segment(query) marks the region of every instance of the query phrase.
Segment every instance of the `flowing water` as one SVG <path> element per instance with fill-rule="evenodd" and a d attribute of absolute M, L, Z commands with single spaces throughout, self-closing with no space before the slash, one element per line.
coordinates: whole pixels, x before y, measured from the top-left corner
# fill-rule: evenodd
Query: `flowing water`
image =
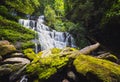
<path fill-rule="evenodd" d="M 67 32 L 59 32 L 50 28 L 44 24 L 44 16 L 38 16 L 40 17 L 36 20 L 29 20 L 21 19 L 20 18 L 19 23 L 27 28 L 34 30 L 34 31 L 38 33 L 35 34 L 35 41 L 34 39 L 35 43 L 35 50 L 36 54 L 39 50 L 38 48 L 39 48 L 38 44 L 40 44 L 40 50 L 42 50 L 54 48 L 63 48 L 68 46 L 71 47 L 76 47 L 74 41 L 73 37 Z M 24 75 L 20 81 L 21 82 L 27 82 L 28 78 L 27 80 L 26 75 Z"/>
<path fill-rule="evenodd" d="M 40 45 L 42 51 L 43 50 L 53 48 L 63 48 L 68 46 L 71 47 L 75 47 L 75 45 L 73 37 L 67 32 L 59 32 L 55 30 L 52 29 L 44 24 L 44 16 L 38 16 L 40 17 L 36 20 L 30 20 L 20 19 L 19 22 L 21 24 L 27 28 L 28 28 L 32 29 L 36 31 L 38 35 L 34 35 L 38 37 L 34 38 L 37 39 Z M 35 47 L 36 45 L 36 52 L 38 52 L 38 45 L 36 42 Z"/>

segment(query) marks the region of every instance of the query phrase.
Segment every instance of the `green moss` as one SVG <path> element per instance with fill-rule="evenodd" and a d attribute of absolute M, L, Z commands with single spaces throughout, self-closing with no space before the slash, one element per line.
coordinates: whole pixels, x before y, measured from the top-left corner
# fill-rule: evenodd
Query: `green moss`
<path fill-rule="evenodd" d="M 19 0 L 12 0 L 14 1 L 9 0 L 5 0 L 5 4 L 9 6 L 10 8 L 14 8 L 16 11 L 27 14 L 32 14 L 35 10 L 37 8 L 41 5 L 40 4 L 38 0 L 31 0 L 33 1 L 29 0 L 23 0 L 25 1 Z"/>
<path fill-rule="evenodd" d="M 19 17 L 18 16 L 14 16 L 10 14 L 8 7 L 7 9 L 5 5 L 0 5 L 0 15 L 6 18 L 7 19 L 11 20 L 18 21 Z M 9 13 L 8 14 L 8 12 L 9 12 Z"/>
<path fill-rule="evenodd" d="M 13 52 L 17 50 L 16 49 L 13 45 L 4 45 L 0 46 L 0 55 L 3 56 Z"/>
<path fill-rule="evenodd" d="M 75 59 L 74 64 L 75 67 L 78 73 L 79 72 L 81 74 L 82 74 L 87 77 L 87 79 L 91 81 L 92 82 L 119 82 L 120 80 L 120 66 L 116 64 L 109 61 L 104 60 L 95 58 L 90 56 L 82 55 L 79 56 L 79 57 Z"/>
<path fill-rule="evenodd" d="M 32 48 L 27 48 L 29 49 L 26 49 L 23 51 L 25 55 L 26 56 L 30 59 L 33 60 L 36 56 L 36 55 L 33 50 Z"/>
<path fill-rule="evenodd" d="M 47 79 L 52 75 L 57 72 L 57 69 L 59 69 L 63 66 L 67 64 L 68 58 L 61 58 L 58 56 L 54 57 L 42 58 L 37 59 L 39 58 L 34 59 L 30 65 L 28 65 L 27 70 L 28 73 L 33 73 L 31 74 L 36 75 L 37 74 L 40 80 L 41 79 Z"/>
<path fill-rule="evenodd" d="M 60 55 L 60 51 L 59 50 L 61 49 L 54 49 L 56 48 L 50 50 L 54 51 L 53 52 L 50 56 L 42 58 L 41 59 L 42 52 L 39 52 L 38 54 L 31 63 L 31 64 L 28 65 L 26 69 L 27 72 L 32 74 L 33 75 L 37 75 L 39 79 L 47 79 L 52 75 L 57 72 L 57 70 L 61 68 L 66 65 L 69 60 L 69 58 L 64 56 L 65 57 L 61 57 Z"/>
<path fill-rule="evenodd" d="M 34 32 L 28 29 L 13 21 L 8 20 L 4 18 L 1 16 L 0 17 L 0 40 L 7 40 L 14 43 L 18 41 L 23 41 L 23 42 L 33 39 L 35 34 Z"/>
<path fill-rule="evenodd" d="M 55 54 L 60 52 L 61 50 L 58 48 L 52 48 L 51 51 L 52 54 Z"/>
<path fill-rule="evenodd" d="M 40 82 L 38 81 L 40 80 L 36 79 L 32 82 Z"/>
<path fill-rule="evenodd" d="M 33 42 L 29 41 L 22 43 L 22 49 L 33 48 L 35 47 L 35 44 Z"/>
<path fill-rule="evenodd" d="M 39 57 L 41 57 L 43 53 L 44 52 L 38 52 L 37 55 Z"/>
<path fill-rule="evenodd" d="M 43 79 L 41 78 L 47 79 L 53 74 L 57 72 L 57 69 L 53 67 L 54 68 L 46 68 L 48 69 L 42 68 L 44 69 L 39 68 L 39 79 Z M 40 72 L 41 72 L 41 73 L 40 74 Z"/>

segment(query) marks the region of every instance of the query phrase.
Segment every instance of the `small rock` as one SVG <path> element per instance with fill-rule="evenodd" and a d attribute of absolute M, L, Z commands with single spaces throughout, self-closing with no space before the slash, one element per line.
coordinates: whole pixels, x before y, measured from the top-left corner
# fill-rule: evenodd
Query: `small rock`
<path fill-rule="evenodd" d="M 65 79 L 61 82 L 70 82 L 66 79 Z"/>
<path fill-rule="evenodd" d="M 15 57 L 13 58 L 8 58 L 3 61 L 3 63 L 18 63 L 25 64 L 29 64 L 30 62 L 31 61 L 25 58 Z"/>
<path fill-rule="evenodd" d="M 71 71 L 70 70 L 67 74 L 68 77 L 74 80 L 76 79 L 76 77 L 75 73 L 74 73 Z"/>

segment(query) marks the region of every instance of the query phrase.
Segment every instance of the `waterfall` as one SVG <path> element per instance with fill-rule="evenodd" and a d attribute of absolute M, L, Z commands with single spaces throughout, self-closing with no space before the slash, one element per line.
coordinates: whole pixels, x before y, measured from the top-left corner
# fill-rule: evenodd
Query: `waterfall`
<path fill-rule="evenodd" d="M 41 50 L 49 49 L 54 48 L 63 48 L 68 46 L 71 47 L 75 47 L 75 45 L 73 37 L 67 32 L 59 32 L 55 30 L 52 29 L 44 24 L 44 16 L 42 15 L 43 16 L 39 16 L 39 17 L 36 21 L 34 20 L 29 20 L 21 19 L 20 18 L 19 23 L 27 28 L 33 29 L 34 30 L 38 33 L 38 37 L 34 37 L 37 38 L 39 43 L 41 47 Z M 35 44 L 36 48 L 38 48 L 37 45 L 38 44 Z"/>

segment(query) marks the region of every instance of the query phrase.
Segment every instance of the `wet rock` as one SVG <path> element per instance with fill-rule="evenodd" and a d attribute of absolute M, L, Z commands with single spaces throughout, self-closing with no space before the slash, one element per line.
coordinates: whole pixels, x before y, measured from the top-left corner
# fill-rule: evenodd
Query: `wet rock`
<path fill-rule="evenodd" d="M 14 63 L 16 64 L 4 64 L 0 66 L 0 76 L 7 75 L 16 71 L 22 68 L 20 67 L 23 67 L 23 64 L 19 63 L 18 64 Z"/>
<path fill-rule="evenodd" d="M 0 67 L 0 76 L 7 75 L 11 73 L 12 71 L 12 69 L 10 68 L 4 68 Z"/>
<path fill-rule="evenodd" d="M 17 42 L 14 44 L 17 49 L 23 48 L 21 46 L 22 42 Z"/>
<path fill-rule="evenodd" d="M 17 49 L 13 46 L 15 45 L 4 45 L 0 46 L 0 55 L 3 56 L 9 53 L 11 53 L 15 51 Z"/>
<path fill-rule="evenodd" d="M 9 56 L 11 57 L 24 57 L 24 54 L 22 53 L 14 53 Z"/>
<path fill-rule="evenodd" d="M 74 72 L 73 71 L 69 71 L 67 74 L 68 77 L 74 80 L 76 79 L 76 76 Z"/>
<path fill-rule="evenodd" d="M 3 63 L 18 63 L 25 64 L 29 64 L 30 62 L 31 61 L 25 58 L 15 57 L 13 58 L 8 58 L 3 61 Z"/>
<path fill-rule="evenodd" d="M 25 69 L 27 65 L 25 65 L 21 67 L 20 68 L 18 71 L 16 71 L 9 76 L 9 78 L 10 82 L 15 82 L 16 79 L 20 78 L 20 77 Z M 17 82 L 24 82 L 24 79 L 27 79 L 25 74 L 21 79 L 21 80 Z M 27 82 L 26 80 L 25 82 Z M 23 80 L 22 81 L 22 79 L 23 79 Z"/>

